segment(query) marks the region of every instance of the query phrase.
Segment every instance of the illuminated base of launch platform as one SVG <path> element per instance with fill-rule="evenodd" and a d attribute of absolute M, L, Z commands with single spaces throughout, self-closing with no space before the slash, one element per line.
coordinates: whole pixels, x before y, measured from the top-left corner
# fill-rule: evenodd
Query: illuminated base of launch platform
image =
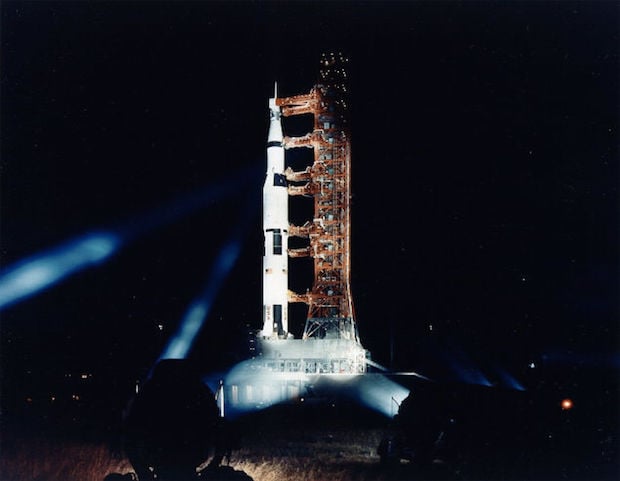
<path fill-rule="evenodd" d="M 356 341 L 344 339 L 257 339 L 257 355 L 233 367 L 225 376 L 220 391 L 224 393 L 224 411 L 241 413 L 266 408 L 275 404 L 315 399 L 324 396 L 330 396 L 346 385 L 366 376 L 370 353 Z"/>
<path fill-rule="evenodd" d="M 236 366 L 226 375 L 218 392 L 218 404 L 225 417 L 232 418 L 269 408 L 278 404 L 314 403 L 327 404 L 344 401 L 352 401 L 389 417 L 393 417 L 403 399 L 409 394 L 409 390 L 381 373 L 310 373 L 275 371 L 261 362 L 254 360 L 248 360 Z M 213 382 L 211 387 L 215 390 L 217 383 Z"/>

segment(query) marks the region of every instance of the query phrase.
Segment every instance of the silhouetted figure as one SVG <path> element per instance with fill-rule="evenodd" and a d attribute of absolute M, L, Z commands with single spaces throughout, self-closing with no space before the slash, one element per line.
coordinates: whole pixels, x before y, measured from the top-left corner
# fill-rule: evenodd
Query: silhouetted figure
<path fill-rule="evenodd" d="M 216 434 L 214 450 L 215 450 L 214 455 L 207 467 L 208 469 L 217 468 L 224 462 L 229 466 L 232 453 L 232 451 L 240 448 L 240 434 L 237 428 L 234 424 L 229 422 L 224 418 L 220 418 L 220 422 Z"/>
<path fill-rule="evenodd" d="M 380 443 L 377 450 L 382 464 L 390 466 L 399 464 L 401 459 L 413 461 L 416 466 L 425 469 L 435 466 L 443 465 L 446 461 L 453 461 L 455 456 L 454 447 L 455 439 L 458 435 L 459 422 L 461 419 L 458 395 L 450 389 L 437 384 L 419 383 L 402 402 L 389 430 Z"/>
<path fill-rule="evenodd" d="M 209 458 L 210 450 L 214 448 L 218 429 L 218 409 L 212 392 L 201 380 L 199 375 L 186 360 L 162 360 L 157 364 L 151 377 L 136 396 L 127 414 L 124 425 L 124 443 L 125 451 L 138 476 L 140 481 L 155 479 L 166 481 L 184 481 L 197 478 L 196 468 Z"/>

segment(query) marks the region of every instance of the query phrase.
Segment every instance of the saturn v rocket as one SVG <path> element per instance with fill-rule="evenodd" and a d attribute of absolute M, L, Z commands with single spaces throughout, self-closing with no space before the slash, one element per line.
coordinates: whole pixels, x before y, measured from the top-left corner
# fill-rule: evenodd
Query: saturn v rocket
<path fill-rule="evenodd" d="M 289 226 L 288 213 L 288 198 L 287 183 L 284 171 L 285 167 L 285 159 L 280 107 L 276 104 L 277 94 L 277 83 L 274 89 L 274 97 L 269 99 L 270 118 L 267 145 L 267 170 L 263 190 L 263 222 L 264 242 L 263 269 L 263 325 L 262 336 L 266 338 L 282 338 L 288 336 L 288 230 Z"/>
<path fill-rule="evenodd" d="M 366 373 L 371 354 L 362 346 L 357 332 L 350 287 L 350 145 L 345 115 L 346 107 L 345 64 L 348 60 L 341 54 L 324 54 L 321 59 L 320 80 L 308 93 L 278 98 L 277 86 L 268 102 L 269 122 L 266 151 L 267 165 L 263 188 L 263 220 L 264 248 L 262 269 L 263 305 L 263 329 L 251 337 L 253 357 L 229 373 L 226 380 L 230 405 L 242 409 L 262 407 L 299 397 L 302 393 L 317 386 L 318 376 L 327 375 L 326 383 L 340 376 L 344 379 Z M 314 273 L 312 287 L 302 294 L 288 290 L 289 258 L 312 258 Z M 289 224 L 289 199 L 292 195 L 311 198 L 314 205 L 313 216 L 302 225 Z M 313 130 L 301 137 L 284 136 L 285 117 L 312 114 Z M 305 303 L 308 308 L 303 334 L 296 339 L 289 331 L 288 303 Z M 312 163 L 303 170 L 295 171 L 285 163 L 285 151 L 297 148 L 312 148 Z M 290 237 L 307 242 L 307 246 L 289 249 Z"/>

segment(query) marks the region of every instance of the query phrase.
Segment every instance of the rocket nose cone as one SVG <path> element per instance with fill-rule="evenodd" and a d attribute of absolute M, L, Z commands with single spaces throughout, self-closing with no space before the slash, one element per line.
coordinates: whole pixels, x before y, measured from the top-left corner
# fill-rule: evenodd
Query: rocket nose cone
<path fill-rule="evenodd" d="M 277 81 L 274 84 L 274 97 L 269 99 L 270 123 L 268 137 L 268 142 L 277 141 L 282 141 L 283 138 L 281 122 L 281 111 L 280 107 L 276 104 L 277 94 Z"/>

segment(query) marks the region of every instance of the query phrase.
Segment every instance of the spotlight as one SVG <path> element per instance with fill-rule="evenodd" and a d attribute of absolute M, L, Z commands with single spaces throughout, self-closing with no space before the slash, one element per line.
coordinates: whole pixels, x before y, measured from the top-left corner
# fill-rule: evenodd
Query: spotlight
<path fill-rule="evenodd" d="M 116 252 L 122 244 L 121 238 L 113 232 L 92 232 L 31 257 L 11 267 L 0 274 L 0 310 L 14 304 L 48 288 L 53 286 L 67 277 L 85 268 L 100 264 Z"/>
<path fill-rule="evenodd" d="M 115 228 L 86 233 L 48 250 L 34 255 L 0 272 L 0 311 L 49 288 L 84 269 L 98 265 L 107 260 L 122 247 L 139 237 L 197 210 L 210 205 L 216 200 L 235 195 L 244 184 L 254 180 L 260 170 L 256 166 L 240 171 L 225 179 L 145 213 Z"/>

